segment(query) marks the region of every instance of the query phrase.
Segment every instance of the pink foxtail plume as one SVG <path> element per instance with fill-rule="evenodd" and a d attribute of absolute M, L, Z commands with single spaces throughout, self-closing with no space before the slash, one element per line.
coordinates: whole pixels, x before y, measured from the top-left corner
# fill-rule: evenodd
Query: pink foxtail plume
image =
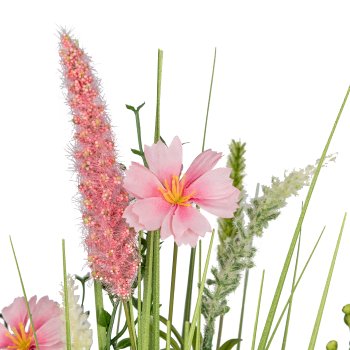
<path fill-rule="evenodd" d="M 60 53 L 65 85 L 67 89 L 67 100 L 72 112 L 75 129 L 75 143 L 73 152 L 82 202 L 83 221 L 86 231 L 85 243 L 88 254 L 88 260 L 94 278 L 104 283 L 112 293 L 124 299 L 129 297 L 139 264 L 139 255 L 136 242 L 136 232 L 129 228 L 122 217 L 125 209 L 128 205 L 129 198 L 122 186 L 123 173 L 120 166 L 117 162 L 110 122 L 106 112 L 106 106 L 100 95 L 98 80 L 94 75 L 89 58 L 79 46 L 76 40 L 72 39 L 68 33 L 63 31 L 60 35 Z"/>

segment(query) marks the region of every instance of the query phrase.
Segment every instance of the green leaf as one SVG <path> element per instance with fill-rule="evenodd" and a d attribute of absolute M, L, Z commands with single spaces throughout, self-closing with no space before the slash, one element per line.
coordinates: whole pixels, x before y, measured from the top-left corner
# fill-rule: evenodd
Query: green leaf
<path fill-rule="evenodd" d="M 241 339 L 230 339 L 220 346 L 219 350 L 229 350 L 233 349 L 234 346 L 241 342 Z"/>
<path fill-rule="evenodd" d="M 100 313 L 98 319 L 98 324 L 103 327 L 108 328 L 111 318 L 111 316 L 107 311 L 103 309 Z"/>
<path fill-rule="evenodd" d="M 140 150 L 134 149 L 132 147 L 131 151 L 132 153 L 142 157 L 144 155 L 143 152 L 139 151 Z"/>
<path fill-rule="evenodd" d="M 308 350 L 314 350 L 316 342 L 321 321 L 329 289 L 332 277 L 337 256 L 339 249 L 340 244 L 345 223 L 347 214 L 345 213 L 342 223 L 338 238 L 329 270 L 327 278 L 321 300 L 317 315 L 314 326 L 309 345 Z"/>
<path fill-rule="evenodd" d="M 129 347 L 130 347 L 131 343 L 130 338 L 126 338 L 124 339 L 119 342 L 118 343 L 116 347 L 116 349 L 123 349 Z"/>

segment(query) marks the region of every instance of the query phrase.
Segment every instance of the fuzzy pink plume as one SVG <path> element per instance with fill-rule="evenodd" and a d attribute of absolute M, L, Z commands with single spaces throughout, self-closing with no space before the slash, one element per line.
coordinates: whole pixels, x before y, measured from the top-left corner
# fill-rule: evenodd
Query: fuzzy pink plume
<path fill-rule="evenodd" d="M 210 213 L 222 218 L 231 218 L 237 208 L 240 192 L 237 188 L 233 187 L 230 177 L 231 168 L 219 168 L 213 169 L 222 155 L 209 149 L 196 157 L 186 172 L 181 177 L 182 167 L 182 144 L 179 138 L 175 137 L 168 148 L 161 140 L 151 146 L 145 146 L 145 155 L 149 169 L 137 163 L 133 162 L 126 174 L 124 185 L 126 189 L 135 199 L 124 212 L 124 216 L 129 225 L 137 230 L 147 230 L 151 231 L 159 229 L 162 240 L 172 235 L 177 245 L 186 244 L 196 246 L 199 237 L 203 237 L 205 233 L 211 231 L 211 227 L 207 219 L 196 209 L 195 204 Z"/>
<path fill-rule="evenodd" d="M 43 297 L 37 301 L 37 297 L 35 296 L 29 300 L 29 306 L 32 316 L 33 324 L 37 337 L 39 348 L 45 350 L 62 350 L 66 348 L 64 341 L 65 335 L 65 330 L 63 314 L 58 304 L 47 297 Z M 12 349 L 29 350 L 36 349 L 34 334 L 30 325 L 29 317 L 24 297 L 19 297 L 14 300 L 12 304 L 6 307 L 1 311 L 4 319 L 10 328 L 5 328 L 0 322 L 0 349 Z"/>
<path fill-rule="evenodd" d="M 79 188 L 82 199 L 83 222 L 87 231 L 85 242 L 88 253 L 88 260 L 94 278 L 98 279 L 106 285 L 112 293 L 124 299 L 130 296 L 133 282 L 139 265 L 139 255 L 136 242 L 136 234 L 134 230 L 130 229 L 122 217 L 125 209 L 128 205 L 129 199 L 128 195 L 122 187 L 123 172 L 116 160 L 113 138 L 105 104 L 100 95 L 99 84 L 90 65 L 90 60 L 75 40 L 70 37 L 68 33 L 62 32 L 60 38 L 60 55 L 66 87 L 68 91 L 67 99 L 73 115 L 73 119 L 76 129 L 73 155 L 77 172 L 79 176 Z"/>

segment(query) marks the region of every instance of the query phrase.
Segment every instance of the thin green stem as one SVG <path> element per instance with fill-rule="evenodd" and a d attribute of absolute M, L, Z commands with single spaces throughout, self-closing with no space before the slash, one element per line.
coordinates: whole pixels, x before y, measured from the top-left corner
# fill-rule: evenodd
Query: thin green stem
<path fill-rule="evenodd" d="M 62 250 L 63 270 L 63 277 L 64 295 L 64 299 L 65 317 L 66 337 L 66 348 L 67 350 L 71 350 L 71 341 L 70 324 L 69 305 L 68 294 L 67 275 L 66 262 L 65 241 L 66 240 L 62 239 Z"/>
<path fill-rule="evenodd" d="M 321 239 L 325 231 L 325 227 L 324 227 L 321 232 L 310 254 L 308 259 L 305 264 L 297 280 L 289 297 L 277 321 L 270 338 L 269 339 L 266 347 L 265 350 L 268 350 L 272 342 L 280 324 L 287 309 L 289 305 L 289 303 L 293 296 L 306 270 Z"/>
<path fill-rule="evenodd" d="M 293 295 L 291 299 L 291 301 L 290 299 L 288 310 L 285 328 L 283 339 L 282 346 L 281 350 L 285 350 L 287 341 L 289 325 L 290 321 L 292 307 L 293 299 Z M 297 252 L 296 258 L 294 271 L 293 275 L 292 288 L 291 290 L 292 292 L 295 284 L 297 272 L 299 257 L 300 250 L 301 236 L 301 231 L 299 235 L 299 236 Z"/>
<path fill-rule="evenodd" d="M 200 288 L 202 271 L 202 241 L 199 241 L 199 245 L 198 264 L 198 291 Z M 201 317 L 199 316 L 197 324 L 196 341 L 196 350 L 200 350 L 201 346 Z M 201 311 L 201 307 L 200 305 L 200 309 Z"/>
<path fill-rule="evenodd" d="M 152 286 L 153 290 L 152 292 L 153 298 L 153 325 L 152 329 L 153 339 L 153 350 L 159 350 L 160 345 L 159 340 L 160 340 L 159 335 L 159 318 L 160 296 L 160 280 L 159 276 L 160 262 L 160 231 L 158 230 L 153 232 L 154 238 L 154 244 L 153 249 L 154 247 L 153 260 L 153 282 Z"/>
<path fill-rule="evenodd" d="M 262 275 L 260 287 L 258 302 L 257 308 L 255 321 L 254 325 L 254 329 L 252 343 L 251 350 L 255 350 L 255 346 L 257 330 L 259 317 L 260 311 L 261 302 L 263 287 L 264 282 L 265 270 L 263 270 Z"/>
<path fill-rule="evenodd" d="M 39 346 L 37 336 L 32 317 L 32 315 L 29 304 L 24 284 L 19 266 L 14 247 L 11 237 L 10 235 L 9 237 L 11 246 L 16 266 L 19 277 L 22 290 L 25 301 L 27 312 L 29 316 L 30 325 L 33 332 L 34 339 L 37 350 L 39 350 Z"/>
<path fill-rule="evenodd" d="M 99 350 L 104 350 L 106 346 L 106 328 L 103 324 L 102 326 L 99 321 L 102 313 L 104 312 L 103 299 L 102 284 L 98 281 L 95 278 L 94 283 L 95 304 L 96 314 L 97 332 L 98 338 L 98 342 Z"/>
<path fill-rule="evenodd" d="M 335 249 L 333 255 L 327 278 L 324 288 L 318 311 L 315 322 L 309 345 L 308 350 L 314 350 L 320 326 L 325 305 L 327 298 L 332 277 L 337 257 L 340 245 L 345 224 L 347 215 L 345 212 L 342 222 Z"/>
<path fill-rule="evenodd" d="M 106 350 L 110 350 L 112 333 L 114 323 L 116 315 L 117 310 L 119 305 L 119 303 L 116 303 L 113 307 L 110 321 L 108 326 L 107 333 L 106 346 Z M 120 309 L 121 311 L 121 306 Z"/>
<path fill-rule="evenodd" d="M 168 319 L 170 322 L 170 324 L 172 324 L 173 314 L 174 301 L 175 289 L 176 283 L 175 285 L 176 279 L 177 261 L 178 251 L 178 247 L 176 243 L 174 241 L 173 252 L 172 268 L 171 281 L 169 303 Z"/>
<path fill-rule="evenodd" d="M 134 323 L 130 315 L 130 309 L 127 302 L 126 301 L 122 301 L 123 306 L 127 324 L 129 333 L 130 340 L 131 346 L 130 344 L 131 350 L 137 350 L 136 345 L 135 332 Z"/>
<path fill-rule="evenodd" d="M 157 75 L 157 93 L 156 114 L 155 128 L 154 137 L 154 143 L 157 143 L 160 138 L 160 109 L 161 89 L 162 74 L 163 56 L 163 51 L 159 49 L 158 50 L 158 54 Z"/>
<path fill-rule="evenodd" d="M 167 328 L 166 341 L 166 350 L 170 350 L 171 336 L 171 323 L 168 319 L 166 323 Z"/>
<path fill-rule="evenodd" d="M 311 182 L 309 190 L 306 197 L 304 206 L 298 220 L 288 252 L 286 257 L 274 295 L 268 314 L 262 334 L 258 348 L 258 350 L 264 350 L 271 330 L 272 325 L 278 305 L 284 284 L 289 268 L 292 257 L 297 241 L 300 229 L 304 220 L 316 183 L 320 172 L 322 167 L 330 145 L 332 139 L 336 129 L 344 108 L 347 100 L 350 93 L 350 87 L 348 87 L 347 91 L 343 100 L 342 104 L 327 141 L 322 153 L 317 167 Z"/>
<path fill-rule="evenodd" d="M 221 342 L 222 331 L 223 327 L 223 323 L 224 315 L 220 315 L 219 324 L 218 333 L 216 349 L 219 350 Z"/>
<path fill-rule="evenodd" d="M 116 330 L 116 334 L 117 334 L 119 333 L 120 325 L 121 318 L 122 308 L 120 307 L 119 309 L 117 323 Z"/>
<path fill-rule="evenodd" d="M 141 261 L 139 266 L 138 273 L 138 282 L 137 287 L 138 299 L 137 303 L 138 307 L 137 313 L 138 311 L 138 317 L 139 321 L 137 326 L 138 328 L 138 339 L 137 337 L 138 345 L 138 349 L 141 349 L 141 316 L 142 312 L 141 291 L 141 282 L 142 278 L 141 271 Z M 141 252 L 141 247 L 142 243 L 141 242 L 143 234 L 143 233 L 141 230 L 139 233 L 138 240 L 139 252 Z"/>
<path fill-rule="evenodd" d="M 141 321 L 142 322 L 141 329 L 142 346 L 141 349 L 149 349 L 150 323 L 151 302 L 152 292 L 152 268 L 153 268 L 154 236 L 152 232 L 147 233 L 147 247 L 146 266 L 144 278 L 143 303 Z"/>
<path fill-rule="evenodd" d="M 216 60 L 216 49 L 215 47 L 214 56 L 212 70 L 211 80 L 210 85 L 208 101 L 207 106 L 206 116 L 204 129 L 202 147 L 202 152 L 204 151 L 205 147 L 206 138 L 208 119 L 210 106 L 212 90 L 213 83 L 214 77 L 215 68 Z"/>

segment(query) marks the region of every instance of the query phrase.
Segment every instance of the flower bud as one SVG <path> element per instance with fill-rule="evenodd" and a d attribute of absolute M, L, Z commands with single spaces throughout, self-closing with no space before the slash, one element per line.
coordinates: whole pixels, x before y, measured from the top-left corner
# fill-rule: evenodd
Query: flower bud
<path fill-rule="evenodd" d="M 326 349 L 329 350 L 336 350 L 338 349 L 338 345 L 337 341 L 333 340 L 329 342 L 328 342 L 326 346 Z"/>
<path fill-rule="evenodd" d="M 350 304 L 348 304 L 344 306 L 342 310 L 346 315 L 350 314 Z"/>
<path fill-rule="evenodd" d="M 344 321 L 347 326 L 350 327 L 350 314 L 346 314 L 344 317 Z"/>

